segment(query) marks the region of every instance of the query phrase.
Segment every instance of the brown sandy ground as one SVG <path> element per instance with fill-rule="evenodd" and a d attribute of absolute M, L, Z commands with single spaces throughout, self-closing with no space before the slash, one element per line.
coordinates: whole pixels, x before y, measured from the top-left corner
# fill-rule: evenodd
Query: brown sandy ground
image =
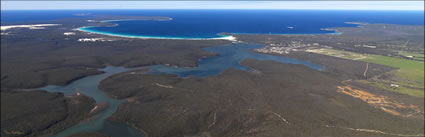
<path fill-rule="evenodd" d="M 57 93 L 51 93 L 43 91 L 14 91 L 2 90 L 1 95 L 1 137 L 17 137 L 28 136 L 26 137 L 39 136 L 55 133 L 76 124 L 80 121 L 86 119 L 90 116 L 89 111 L 96 105 L 93 99 L 83 95 L 77 96 L 72 96 L 64 97 L 63 94 Z"/>
<path fill-rule="evenodd" d="M 384 96 L 377 95 L 370 93 L 369 92 L 356 89 L 354 89 L 350 86 L 338 86 L 338 92 L 340 92 L 361 100 L 373 106 L 381 109 L 384 111 L 393 115 L 405 117 L 412 117 L 423 118 L 424 114 L 423 110 L 422 110 L 417 106 L 410 104 L 411 105 L 406 105 L 402 103 L 395 101 L 388 97 Z"/>
<path fill-rule="evenodd" d="M 337 77 L 325 71 L 313 70 L 301 65 L 284 64 L 268 61 L 245 60 L 241 63 L 255 70 L 251 72 L 229 69 L 217 76 L 202 78 L 193 77 L 182 78 L 172 75 L 154 75 L 122 73 L 111 77 L 101 82 L 101 88 L 108 94 L 122 99 L 127 97 L 129 102 L 122 104 L 109 120 L 127 123 L 145 132 L 149 137 L 166 136 L 200 136 L 223 137 L 232 136 L 257 137 L 295 136 L 299 137 L 324 136 L 346 136 L 358 137 L 401 136 L 406 135 L 423 136 L 424 123 L 423 119 L 401 117 L 387 113 L 381 109 L 377 109 L 360 100 L 339 92 L 337 87 L 342 85 Z"/>

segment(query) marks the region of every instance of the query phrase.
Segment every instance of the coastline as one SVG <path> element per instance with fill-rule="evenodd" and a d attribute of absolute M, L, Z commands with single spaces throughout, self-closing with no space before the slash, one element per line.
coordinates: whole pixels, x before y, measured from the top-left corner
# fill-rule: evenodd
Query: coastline
<path fill-rule="evenodd" d="M 120 34 L 114 33 L 104 32 L 92 30 L 88 30 L 91 28 L 96 27 L 98 26 L 85 26 L 77 28 L 72 30 L 76 30 L 89 33 L 93 33 L 103 35 L 118 37 L 127 38 L 151 39 L 161 39 L 182 40 L 222 40 L 237 41 L 237 38 L 231 35 L 223 35 L 224 32 L 218 33 L 217 34 L 218 37 L 204 38 L 198 38 L 178 37 L 166 37 L 156 36 L 136 35 Z M 270 34 L 260 33 L 236 33 L 238 32 L 230 33 L 224 33 L 227 34 L 234 34 L 238 35 L 238 34 L 259 35 L 310 35 L 339 35 L 343 34 L 335 29 L 323 28 L 320 30 L 325 31 L 329 31 L 329 33 L 274 33 Z M 140 19 L 118 19 L 116 20 L 106 20 L 100 21 L 98 22 L 105 23 L 110 23 L 119 21 L 138 20 Z M 159 21 L 169 21 L 174 19 L 168 17 L 168 20 L 156 20 Z M 114 25 L 109 27 L 115 27 L 119 25 L 117 23 L 113 23 Z"/>
<path fill-rule="evenodd" d="M 74 29 L 82 32 L 98 34 L 103 35 L 118 37 L 126 38 L 130 38 L 149 39 L 163 39 L 182 40 L 222 40 L 237 41 L 237 38 L 231 35 L 224 35 L 220 33 L 217 35 L 222 37 L 204 38 L 196 38 L 176 37 L 166 37 L 152 36 L 134 35 L 120 34 L 104 32 L 90 30 L 86 30 L 92 27 L 97 27 L 95 26 L 85 26 Z M 335 31 L 331 33 L 314 33 L 310 34 L 308 33 L 304 34 L 300 33 L 291 33 L 293 34 L 281 33 L 277 34 L 275 33 L 271 34 L 257 33 L 226 33 L 229 34 L 234 34 L 239 35 L 237 34 L 257 35 L 294 35 L 292 36 L 301 35 L 339 35 L 343 34 L 335 29 L 322 29 L 320 30 L 329 31 Z"/>
<path fill-rule="evenodd" d="M 194 38 L 176 37 L 164 37 L 152 36 L 134 35 L 120 34 L 104 32 L 90 30 L 86 30 L 89 28 L 94 27 L 96 26 L 83 26 L 85 27 L 80 27 L 73 30 L 76 30 L 89 33 L 99 34 L 103 35 L 119 37 L 127 38 L 131 38 L 148 39 L 164 39 L 181 40 L 223 40 L 236 41 L 236 37 L 227 35 L 218 35 L 223 37 L 209 38 Z"/>
<path fill-rule="evenodd" d="M 244 35 L 277 35 L 275 36 L 283 35 L 300 36 L 300 35 L 303 36 L 320 35 L 341 35 L 342 33 L 332 29 L 330 29 L 324 28 L 320 30 L 325 31 L 335 31 L 331 33 L 273 33 L 269 34 L 263 33 L 230 33 L 228 34 Z"/>

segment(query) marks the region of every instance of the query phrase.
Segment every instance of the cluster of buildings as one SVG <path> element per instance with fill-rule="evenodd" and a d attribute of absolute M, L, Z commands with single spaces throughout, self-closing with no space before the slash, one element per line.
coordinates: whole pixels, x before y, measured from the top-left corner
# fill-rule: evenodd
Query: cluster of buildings
<path fill-rule="evenodd" d="M 376 46 L 366 45 L 353 45 L 356 47 L 361 47 L 370 48 L 374 48 L 375 50 Z"/>
<path fill-rule="evenodd" d="M 304 44 L 300 41 L 292 41 L 289 43 L 277 43 L 279 44 L 273 43 L 265 47 L 258 49 L 255 50 L 255 51 L 263 53 L 270 53 L 283 54 L 287 54 L 291 52 L 292 51 L 297 51 L 297 48 L 300 48 L 312 46 L 316 46 L 320 45 L 318 43 L 308 44 Z"/>

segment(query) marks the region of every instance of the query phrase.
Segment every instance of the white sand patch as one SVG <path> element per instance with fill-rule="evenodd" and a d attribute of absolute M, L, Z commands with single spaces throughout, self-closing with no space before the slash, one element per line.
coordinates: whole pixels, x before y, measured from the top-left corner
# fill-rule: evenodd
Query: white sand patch
<path fill-rule="evenodd" d="M 95 106 L 95 107 L 91 109 L 89 113 L 91 113 L 95 111 L 98 107 L 98 105 Z"/>
<path fill-rule="evenodd" d="M 77 33 L 73 32 L 64 32 L 64 35 L 75 35 Z"/>
<path fill-rule="evenodd" d="M 160 87 L 167 88 L 173 88 L 173 86 L 169 85 L 164 85 L 157 83 L 155 83 L 155 85 Z"/>
<path fill-rule="evenodd" d="M 111 39 L 99 38 L 81 38 L 76 41 L 83 42 L 92 42 L 103 41 L 101 42 L 106 41 L 115 41 Z"/>
<path fill-rule="evenodd" d="M 52 26 L 56 26 L 61 24 L 35 24 L 33 25 L 13 25 L 5 26 L 1 26 L 1 31 L 4 31 L 9 29 L 18 28 L 22 28 L 37 29 L 45 29 L 45 27 Z"/>
<path fill-rule="evenodd" d="M 236 41 L 237 41 L 236 37 L 232 36 L 227 36 L 225 37 L 217 38 L 213 38 L 211 39 L 223 40 Z"/>

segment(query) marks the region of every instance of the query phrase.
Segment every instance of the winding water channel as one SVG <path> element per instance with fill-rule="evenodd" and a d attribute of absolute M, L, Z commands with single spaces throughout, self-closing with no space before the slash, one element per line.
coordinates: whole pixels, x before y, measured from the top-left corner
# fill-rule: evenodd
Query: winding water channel
<path fill-rule="evenodd" d="M 88 121 L 84 122 L 67 129 L 55 135 L 54 137 L 66 137 L 76 133 L 92 131 L 96 131 L 104 134 L 111 137 L 124 137 L 122 136 L 131 137 L 143 137 L 143 135 L 135 129 L 130 127 L 123 124 L 113 123 L 107 120 L 106 119 L 112 115 L 116 110 L 118 106 L 122 101 L 110 98 L 104 94 L 105 93 L 98 88 L 99 83 L 104 79 L 110 76 L 118 73 L 127 71 L 132 70 L 122 67 L 117 67 L 110 66 L 100 69 L 106 73 L 100 74 L 83 78 L 75 81 L 65 86 L 58 86 L 50 85 L 41 89 L 51 92 L 62 92 L 65 96 L 74 94 L 76 89 L 79 89 L 82 94 L 92 97 L 97 103 L 102 103 L 107 102 L 108 106 L 103 110 L 97 114 Z"/>
<path fill-rule="evenodd" d="M 92 131 L 99 132 L 110 137 L 144 137 L 142 133 L 128 125 L 112 122 L 107 120 L 116 110 L 118 106 L 122 101 L 110 98 L 103 93 L 98 87 L 101 81 L 112 75 L 123 72 L 129 71 L 136 68 L 131 69 L 122 67 L 109 66 L 102 69 L 100 69 L 106 73 L 86 77 L 75 81 L 65 86 L 57 86 L 51 85 L 41 88 L 42 89 L 51 92 L 61 92 L 65 95 L 71 95 L 75 93 L 75 89 L 79 89 L 82 94 L 92 97 L 98 103 L 108 102 L 108 106 L 89 120 L 76 125 L 65 130 L 53 136 L 55 137 L 66 137 L 76 133 Z M 321 66 L 300 60 L 277 56 L 268 55 L 251 52 L 251 50 L 262 47 L 262 45 L 240 44 L 230 44 L 228 45 L 206 48 L 207 51 L 218 53 L 220 55 L 202 59 L 198 62 L 198 66 L 193 68 L 180 68 L 161 65 L 149 66 L 152 70 L 147 73 L 156 74 L 163 74 L 161 73 L 175 74 L 182 77 L 193 76 L 198 76 L 202 77 L 206 76 L 217 75 L 226 69 L 231 68 L 249 71 L 250 69 L 244 66 L 240 65 L 241 61 L 246 59 L 269 60 L 285 63 L 294 64 L 302 64 L 313 69 L 320 70 Z"/>

